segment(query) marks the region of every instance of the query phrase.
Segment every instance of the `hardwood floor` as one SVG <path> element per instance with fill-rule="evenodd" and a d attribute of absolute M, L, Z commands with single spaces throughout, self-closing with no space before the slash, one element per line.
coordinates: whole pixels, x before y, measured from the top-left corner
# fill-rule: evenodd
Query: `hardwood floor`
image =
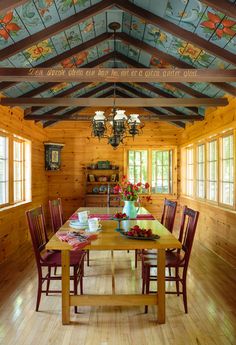
<path fill-rule="evenodd" d="M 79 307 L 80 314 L 74 314 L 71 307 L 71 316 L 72 324 L 68 326 L 61 326 L 61 306 L 60 295 L 48 296 L 43 295 L 38 313 L 34 311 L 35 307 L 37 280 L 36 268 L 30 244 L 26 244 L 0 268 L 0 344 L 7 345 L 45 345 L 49 344 L 58 345 L 179 345 L 232 345 L 236 343 L 235 330 L 236 321 L 235 312 L 236 301 L 235 290 L 235 270 L 215 255 L 195 242 L 188 277 L 188 292 L 189 314 L 184 314 L 182 298 L 174 295 L 167 295 L 167 323 L 159 326 L 156 322 L 156 311 L 154 307 L 149 307 L 149 313 L 144 315 L 142 307 Z M 110 252 L 91 252 L 91 267 L 85 266 L 84 292 L 112 293 L 139 292 L 141 287 L 140 274 L 140 269 L 134 270 L 134 252 L 119 251 L 114 253 L 113 259 Z"/>

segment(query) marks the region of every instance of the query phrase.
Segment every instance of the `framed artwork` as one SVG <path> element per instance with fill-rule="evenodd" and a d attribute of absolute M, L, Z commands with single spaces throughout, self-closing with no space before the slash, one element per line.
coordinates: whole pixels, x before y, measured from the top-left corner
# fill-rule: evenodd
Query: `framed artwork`
<path fill-rule="evenodd" d="M 60 170 L 61 164 L 61 150 L 64 146 L 64 144 L 54 143 L 44 143 L 45 147 L 45 170 Z"/>
<path fill-rule="evenodd" d="M 95 182 L 95 176 L 91 174 L 89 174 L 89 181 L 91 182 Z"/>
<path fill-rule="evenodd" d="M 110 180 L 112 182 L 116 182 L 117 176 L 116 174 L 112 174 Z"/>

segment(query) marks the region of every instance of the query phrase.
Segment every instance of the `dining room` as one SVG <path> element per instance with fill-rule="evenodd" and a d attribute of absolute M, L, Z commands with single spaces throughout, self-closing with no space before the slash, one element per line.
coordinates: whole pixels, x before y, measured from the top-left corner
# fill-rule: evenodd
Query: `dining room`
<path fill-rule="evenodd" d="M 145 1 L 101 0 L 0 0 L 0 329 L 0 344 L 7 345 L 76 345 L 234 345 L 236 341 L 235 295 L 236 199 L 236 0 L 181 0 Z"/>

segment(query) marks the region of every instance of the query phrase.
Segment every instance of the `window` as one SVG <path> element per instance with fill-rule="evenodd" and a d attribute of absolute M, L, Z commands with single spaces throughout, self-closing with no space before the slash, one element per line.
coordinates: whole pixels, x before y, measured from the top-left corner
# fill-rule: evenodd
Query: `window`
<path fill-rule="evenodd" d="M 136 183 L 140 182 L 144 183 L 147 182 L 148 178 L 147 165 L 148 167 L 148 151 L 146 150 L 132 150 L 128 151 L 128 177 L 130 182 L 132 183 Z"/>
<path fill-rule="evenodd" d="M 174 149 L 167 149 L 159 150 L 150 148 L 146 150 L 127 150 L 127 175 L 130 182 L 134 183 L 143 182 L 141 183 L 149 182 L 151 186 L 150 191 L 151 193 L 164 194 L 173 194 L 173 157 Z M 175 186 L 177 178 L 175 175 Z"/>
<path fill-rule="evenodd" d="M 172 194 L 172 151 L 170 150 L 161 151 L 159 150 L 153 150 L 152 153 L 152 180 L 151 189 L 152 193 Z"/>
<path fill-rule="evenodd" d="M 207 199 L 211 201 L 217 201 L 217 168 L 218 170 L 217 161 L 217 140 L 214 140 L 208 143 L 208 147 L 207 170 Z"/>
<path fill-rule="evenodd" d="M 3 132 L 2 135 L 0 131 L 0 207 L 19 203 L 25 201 L 31 201 L 31 147 L 29 141 L 11 134 Z"/>
<path fill-rule="evenodd" d="M 8 138 L 0 133 L 0 205 L 4 205 L 8 203 Z"/>
<path fill-rule="evenodd" d="M 193 147 L 188 147 L 186 150 L 186 195 L 189 196 L 193 196 L 193 169 L 194 165 L 193 156 Z"/>
<path fill-rule="evenodd" d="M 220 199 L 221 203 L 228 205 L 232 205 L 233 207 L 234 201 L 234 152 L 233 147 L 234 143 L 233 136 L 231 133 L 231 135 L 225 136 L 221 138 L 221 148 L 220 171 Z"/>
<path fill-rule="evenodd" d="M 197 186 L 197 196 L 200 198 L 205 198 L 205 144 L 202 144 L 197 146 L 197 180 L 196 178 Z"/>

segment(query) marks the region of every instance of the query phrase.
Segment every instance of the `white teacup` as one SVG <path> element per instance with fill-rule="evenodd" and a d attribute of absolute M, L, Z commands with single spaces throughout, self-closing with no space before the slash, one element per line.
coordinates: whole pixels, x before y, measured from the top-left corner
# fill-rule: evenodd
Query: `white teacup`
<path fill-rule="evenodd" d="M 90 211 L 81 211 L 83 212 L 78 212 L 78 216 L 79 222 L 83 224 L 87 224 L 88 222 L 88 218 Z"/>
<path fill-rule="evenodd" d="M 101 229 L 100 219 L 98 218 L 89 218 L 88 221 L 89 231 L 91 232 L 95 232 Z"/>

